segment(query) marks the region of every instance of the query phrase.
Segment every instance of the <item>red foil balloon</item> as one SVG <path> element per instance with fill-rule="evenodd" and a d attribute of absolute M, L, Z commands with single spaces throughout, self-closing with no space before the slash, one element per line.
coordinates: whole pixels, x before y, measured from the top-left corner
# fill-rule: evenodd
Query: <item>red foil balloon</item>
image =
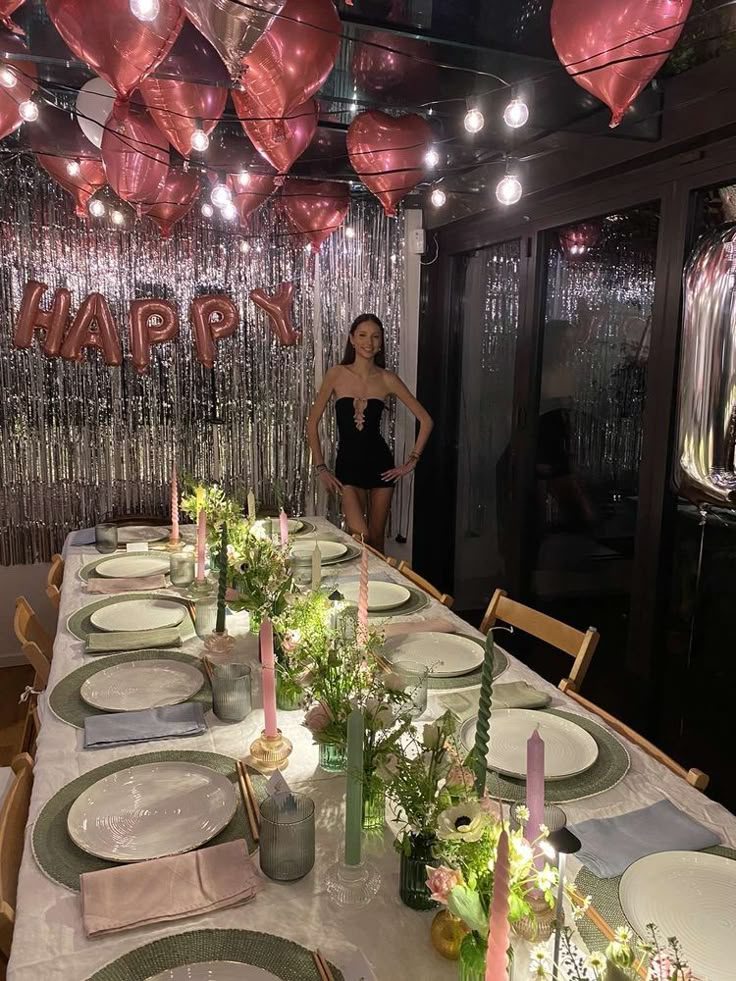
<path fill-rule="evenodd" d="M 691 0 L 598 0 L 594 4 L 584 0 L 554 0 L 551 15 L 552 40 L 561 63 L 578 84 L 610 107 L 612 113 L 611 128 L 618 125 L 627 109 L 663 65 L 680 36 L 691 6 Z"/>
<path fill-rule="evenodd" d="M 246 224 L 251 214 L 264 204 L 276 188 L 278 181 L 283 180 L 275 175 L 249 172 L 247 185 L 243 186 L 237 174 L 227 174 L 226 182 L 231 191 L 233 202 L 237 208 L 242 226 Z"/>
<path fill-rule="evenodd" d="M 346 217 L 350 203 L 350 194 L 348 186 L 342 183 L 331 181 L 313 181 L 288 178 L 284 185 L 281 201 L 282 209 L 295 231 L 303 236 L 311 245 L 314 252 L 318 252 L 325 239 L 336 230 Z"/>
<path fill-rule="evenodd" d="M 260 155 L 281 174 L 287 174 L 294 162 L 310 144 L 317 128 L 319 116 L 319 106 L 313 98 L 299 105 L 283 119 L 275 120 L 259 118 L 259 111 L 256 105 L 252 104 L 246 93 L 233 90 L 232 98 L 243 129 Z"/>
<path fill-rule="evenodd" d="M 416 114 L 393 117 L 376 109 L 359 114 L 349 126 L 346 141 L 349 158 L 353 168 L 366 186 L 381 202 L 387 215 L 392 216 L 396 214 L 396 205 L 423 177 L 424 158 L 432 142 L 432 131 L 428 123 Z"/>
<path fill-rule="evenodd" d="M 16 24 L 11 20 L 11 16 L 24 2 L 24 0 L 0 0 L 0 24 L 13 33 L 23 35 L 24 31 Z"/>
<path fill-rule="evenodd" d="M 208 135 L 212 133 L 223 113 L 227 99 L 229 80 L 226 70 L 215 50 L 203 36 L 187 21 L 171 51 L 161 65 L 160 74 L 173 77 L 148 77 L 140 85 L 140 91 L 154 120 L 169 141 L 183 157 L 188 157 L 192 149 L 191 138 L 198 125 Z M 200 78 L 220 83 L 220 85 L 190 82 L 190 78 Z"/>
<path fill-rule="evenodd" d="M 145 372 L 150 364 L 151 348 L 154 344 L 158 344 L 175 339 L 179 331 L 179 323 L 177 311 L 172 304 L 165 300 L 149 299 L 138 299 L 130 302 L 130 344 L 133 362 L 139 374 Z"/>
<path fill-rule="evenodd" d="M 44 106 L 37 121 L 30 128 L 30 142 L 38 161 L 57 183 L 74 197 L 76 215 L 87 218 L 87 204 L 91 196 L 105 184 L 107 179 L 99 150 L 86 138 L 77 124 L 69 114 L 51 106 Z M 70 173 L 68 168 L 75 164 L 78 172 Z"/>
<path fill-rule="evenodd" d="M 104 133 L 101 147 L 103 160 L 108 181 L 115 192 L 123 199 L 132 203 L 151 206 L 155 203 L 167 177 L 169 166 L 169 144 L 146 111 L 131 111 L 124 121 L 116 123 L 112 119 Z"/>
<path fill-rule="evenodd" d="M 281 14 L 244 59 L 246 71 L 245 82 L 250 104 L 257 111 L 248 114 L 276 118 L 287 116 L 316 93 L 329 75 L 334 65 L 339 47 L 341 24 L 333 0 L 288 0 Z M 277 136 L 281 139 L 287 138 L 283 123 L 277 123 Z"/>
<path fill-rule="evenodd" d="M 159 0 L 160 8 L 154 20 L 144 22 L 135 17 L 130 8 L 130 0 L 46 0 L 46 9 L 57 30 L 70 49 L 97 74 L 107 80 L 122 98 L 128 98 L 141 81 L 157 67 L 169 53 L 184 23 L 185 15 L 177 0 Z"/>
<path fill-rule="evenodd" d="M 35 332 L 41 330 L 45 332 L 42 348 L 45 354 L 51 357 L 57 356 L 60 352 L 68 321 L 71 301 L 71 295 L 68 289 L 61 288 L 54 291 L 51 306 L 48 310 L 42 310 L 40 306 L 41 299 L 48 288 L 46 284 L 31 280 L 26 284 L 16 322 L 14 336 L 14 346 L 22 349 L 31 348 Z"/>
<path fill-rule="evenodd" d="M 16 83 L 11 89 L 0 85 L 0 139 L 4 138 L 20 127 L 23 121 L 19 113 L 20 104 L 31 97 L 37 88 L 37 70 L 34 62 L 12 57 L 13 54 L 28 56 L 28 49 L 22 39 L 9 31 L 0 30 L 0 51 L 8 52 L 11 57 L 3 58 L 0 65 L 14 73 Z"/>
<path fill-rule="evenodd" d="M 144 209 L 144 213 L 154 220 L 164 237 L 168 237 L 174 224 L 183 218 L 192 208 L 201 188 L 201 184 L 198 174 L 193 171 L 186 172 L 182 169 L 170 168 L 153 204 Z"/>
<path fill-rule="evenodd" d="M 110 366 L 119 366 L 122 362 L 122 352 L 114 320 L 105 297 L 98 293 L 90 293 L 80 306 L 61 347 L 61 356 L 66 359 L 81 362 L 85 360 L 83 352 L 86 348 L 94 348 L 102 352 L 106 364 Z"/>
<path fill-rule="evenodd" d="M 294 327 L 291 316 L 293 301 L 294 285 L 290 282 L 282 282 L 276 292 L 270 296 L 261 288 L 253 289 L 249 295 L 253 302 L 267 313 L 272 331 L 283 346 L 291 346 L 295 344 L 301 335 Z"/>
<path fill-rule="evenodd" d="M 213 368 L 216 356 L 216 342 L 233 334 L 238 327 L 239 317 L 237 308 L 230 298 L 223 296 L 198 296 L 193 299 L 191 307 L 191 317 L 194 330 L 195 345 L 199 361 L 207 368 Z"/>

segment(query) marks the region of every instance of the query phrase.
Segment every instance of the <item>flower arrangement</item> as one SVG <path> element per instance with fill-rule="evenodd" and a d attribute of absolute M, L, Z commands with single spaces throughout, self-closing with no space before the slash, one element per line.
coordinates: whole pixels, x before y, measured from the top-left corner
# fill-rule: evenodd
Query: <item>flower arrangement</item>
<path fill-rule="evenodd" d="M 228 497 L 218 485 L 205 486 L 196 484 L 190 477 L 184 477 L 183 482 L 185 489 L 181 501 L 181 509 L 192 521 L 196 523 L 199 511 L 203 509 L 206 515 L 210 545 L 217 546 L 219 533 L 223 523 L 227 523 L 228 528 L 234 527 L 238 524 L 243 523 L 243 509 L 241 504 L 233 498 Z"/>
<path fill-rule="evenodd" d="M 284 610 L 273 621 L 276 652 L 276 666 L 279 686 L 291 699 L 302 697 L 305 686 L 311 678 L 312 664 L 323 657 L 329 645 L 331 634 L 329 626 L 330 602 L 323 593 L 289 594 Z"/>
<path fill-rule="evenodd" d="M 252 532 L 250 523 L 241 519 L 230 530 L 228 551 L 229 574 L 228 579 L 231 591 L 228 595 L 228 603 L 233 610 L 246 610 L 250 612 L 252 630 L 267 616 L 275 620 L 283 614 L 287 606 L 287 598 L 292 588 L 292 580 L 285 551 L 269 539 L 256 536 Z"/>

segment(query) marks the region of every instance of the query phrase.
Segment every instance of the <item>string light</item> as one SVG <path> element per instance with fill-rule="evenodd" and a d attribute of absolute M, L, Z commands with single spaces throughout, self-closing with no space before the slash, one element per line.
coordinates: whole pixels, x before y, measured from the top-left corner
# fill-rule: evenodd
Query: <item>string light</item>
<path fill-rule="evenodd" d="M 111 214 L 111 219 L 112 223 L 118 226 L 123 225 L 125 220 L 124 214 L 118 210 L 114 210 Z"/>
<path fill-rule="evenodd" d="M 210 218 L 214 215 L 214 210 L 211 204 L 205 202 L 201 208 L 201 213 L 205 218 Z"/>
<path fill-rule="evenodd" d="M 155 20 L 159 13 L 160 7 L 159 0 L 130 0 L 130 9 L 133 15 L 142 22 L 149 22 Z"/>
<path fill-rule="evenodd" d="M 104 203 L 98 199 L 93 199 L 89 201 L 88 209 L 91 216 L 98 218 L 103 217 L 106 209 Z"/>
<path fill-rule="evenodd" d="M 243 254 L 247 254 L 250 250 L 250 243 L 246 240 L 242 240 L 240 244 L 240 250 Z"/>
<path fill-rule="evenodd" d="M 467 132 L 473 134 L 477 133 L 483 129 L 485 122 L 484 114 L 476 107 L 469 107 L 464 118 L 464 126 Z"/>
<path fill-rule="evenodd" d="M 17 83 L 17 76 L 13 69 L 5 65 L 0 72 L 0 85 L 6 88 L 14 88 Z"/>
<path fill-rule="evenodd" d="M 37 120 L 39 115 L 39 110 L 37 104 L 31 99 L 27 99 L 20 103 L 18 109 L 20 117 L 26 122 L 33 122 Z"/>
<path fill-rule="evenodd" d="M 354 228 L 348 226 L 345 229 L 345 237 L 349 239 L 354 239 L 356 234 Z"/>
<path fill-rule="evenodd" d="M 436 167 L 439 162 L 439 154 L 436 149 L 430 148 L 425 155 L 424 159 L 425 165 L 431 168 Z"/>
<path fill-rule="evenodd" d="M 213 205 L 219 209 L 223 209 L 232 203 L 232 197 L 230 189 L 222 181 L 218 179 L 218 181 L 213 187 L 210 195 L 210 199 Z"/>
<path fill-rule="evenodd" d="M 499 182 L 495 192 L 497 200 L 503 205 L 508 206 L 515 204 L 521 199 L 523 191 L 522 185 L 519 179 L 513 175 L 507 173 Z"/>
<path fill-rule="evenodd" d="M 248 171 L 244 168 L 242 168 L 238 176 L 238 182 L 240 187 L 244 188 L 248 186 L 250 182 L 250 175 Z"/>
<path fill-rule="evenodd" d="M 201 153 L 205 152 L 209 146 L 210 140 L 208 135 L 201 127 L 199 123 L 197 123 L 197 128 L 192 132 L 191 139 L 191 148 L 195 151 Z"/>
<path fill-rule="evenodd" d="M 518 97 L 509 102 L 504 111 L 503 118 L 507 126 L 514 129 L 519 128 L 525 125 L 529 118 L 529 109 L 526 103 Z"/>
<path fill-rule="evenodd" d="M 447 200 L 447 194 L 440 188 L 435 188 L 432 192 L 430 198 L 432 205 L 438 208 L 443 206 Z"/>
<path fill-rule="evenodd" d="M 79 161 L 75 160 L 71 160 L 66 163 L 66 168 L 68 175 L 73 177 L 79 175 L 80 171 L 80 165 Z"/>
<path fill-rule="evenodd" d="M 238 211 L 235 205 L 230 201 L 221 208 L 221 214 L 226 221 L 232 221 L 236 219 L 238 215 Z"/>

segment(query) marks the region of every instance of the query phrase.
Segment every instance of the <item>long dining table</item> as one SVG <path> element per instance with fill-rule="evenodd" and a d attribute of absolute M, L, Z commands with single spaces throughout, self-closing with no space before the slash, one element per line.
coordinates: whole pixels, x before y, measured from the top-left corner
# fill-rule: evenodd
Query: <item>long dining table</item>
<path fill-rule="evenodd" d="M 83 749 L 83 733 L 53 715 L 45 695 L 39 700 L 42 725 L 37 747 L 32 798 L 18 886 L 15 930 L 8 972 L 9 981 L 82 981 L 126 952 L 162 937 L 199 929 L 249 929 L 279 935 L 311 948 L 319 947 L 332 962 L 346 971 L 359 950 L 379 981 L 410 979 L 445 981 L 457 977 L 457 965 L 440 957 L 430 944 L 430 926 L 434 912 L 420 913 L 404 906 L 399 897 L 399 857 L 393 846 L 394 826 L 389 819 L 383 839 L 366 845 L 382 876 L 380 891 L 369 907 L 353 912 L 333 907 L 325 889 L 325 872 L 337 860 L 343 841 L 345 774 L 327 774 L 318 767 L 318 749 L 302 724 L 303 712 L 279 712 L 279 724 L 294 746 L 285 775 L 291 787 L 314 798 L 316 809 L 316 859 L 313 871 L 297 883 L 277 883 L 263 876 L 259 895 L 247 905 L 87 940 L 83 929 L 80 895 L 47 878 L 34 859 L 30 842 L 33 825 L 45 803 L 71 780 L 102 764 L 156 750 L 208 750 L 236 758 L 244 757 L 263 725 L 255 638 L 249 634 L 245 616 L 230 616 L 227 627 L 236 639 L 235 657 L 252 662 L 254 710 L 240 723 L 224 724 L 208 713 L 205 735 L 95 750 Z M 724 843 L 736 847 L 736 817 L 629 742 L 631 767 L 622 781 L 604 793 L 564 805 L 569 822 L 621 814 L 665 798 L 719 835 Z M 78 576 L 82 566 L 98 556 L 94 546 L 74 546 L 68 538 L 64 548 L 65 569 L 48 693 L 69 673 L 89 661 L 82 644 L 66 627 L 69 616 L 95 599 Z M 585 711 L 511 655 L 501 682 L 522 680 L 551 696 L 552 706 L 583 715 Z M 447 619 L 458 632 L 481 636 L 448 609 L 433 600 L 420 612 L 405 618 L 412 621 Z M 369 573 L 401 582 L 402 575 L 371 554 Z M 349 541 L 343 533 L 323 519 L 310 517 L 319 535 Z M 442 692 L 430 691 L 428 710 L 420 723 L 442 714 Z M 339 579 L 357 577 L 358 560 L 331 568 Z M 181 651 L 201 656 L 203 643 L 196 637 L 182 646 Z M 572 855 L 569 867 L 573 877 L 579 867 Z M 364 968 L 352 976 L 367 976 Z"/>

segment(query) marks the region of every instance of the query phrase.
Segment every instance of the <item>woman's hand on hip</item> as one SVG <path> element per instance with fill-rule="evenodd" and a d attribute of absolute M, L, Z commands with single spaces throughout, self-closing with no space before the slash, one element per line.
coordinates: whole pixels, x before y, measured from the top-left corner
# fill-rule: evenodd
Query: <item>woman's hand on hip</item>
<path fill-rule="evenodd" d="M 404 477 L 411 473 L 415 469 L 416 463 L 415 459 L 410 458 L 402 465 L 388 470 L 381 474 L 383 480 L 387 482 L 397 482 Z"/>

